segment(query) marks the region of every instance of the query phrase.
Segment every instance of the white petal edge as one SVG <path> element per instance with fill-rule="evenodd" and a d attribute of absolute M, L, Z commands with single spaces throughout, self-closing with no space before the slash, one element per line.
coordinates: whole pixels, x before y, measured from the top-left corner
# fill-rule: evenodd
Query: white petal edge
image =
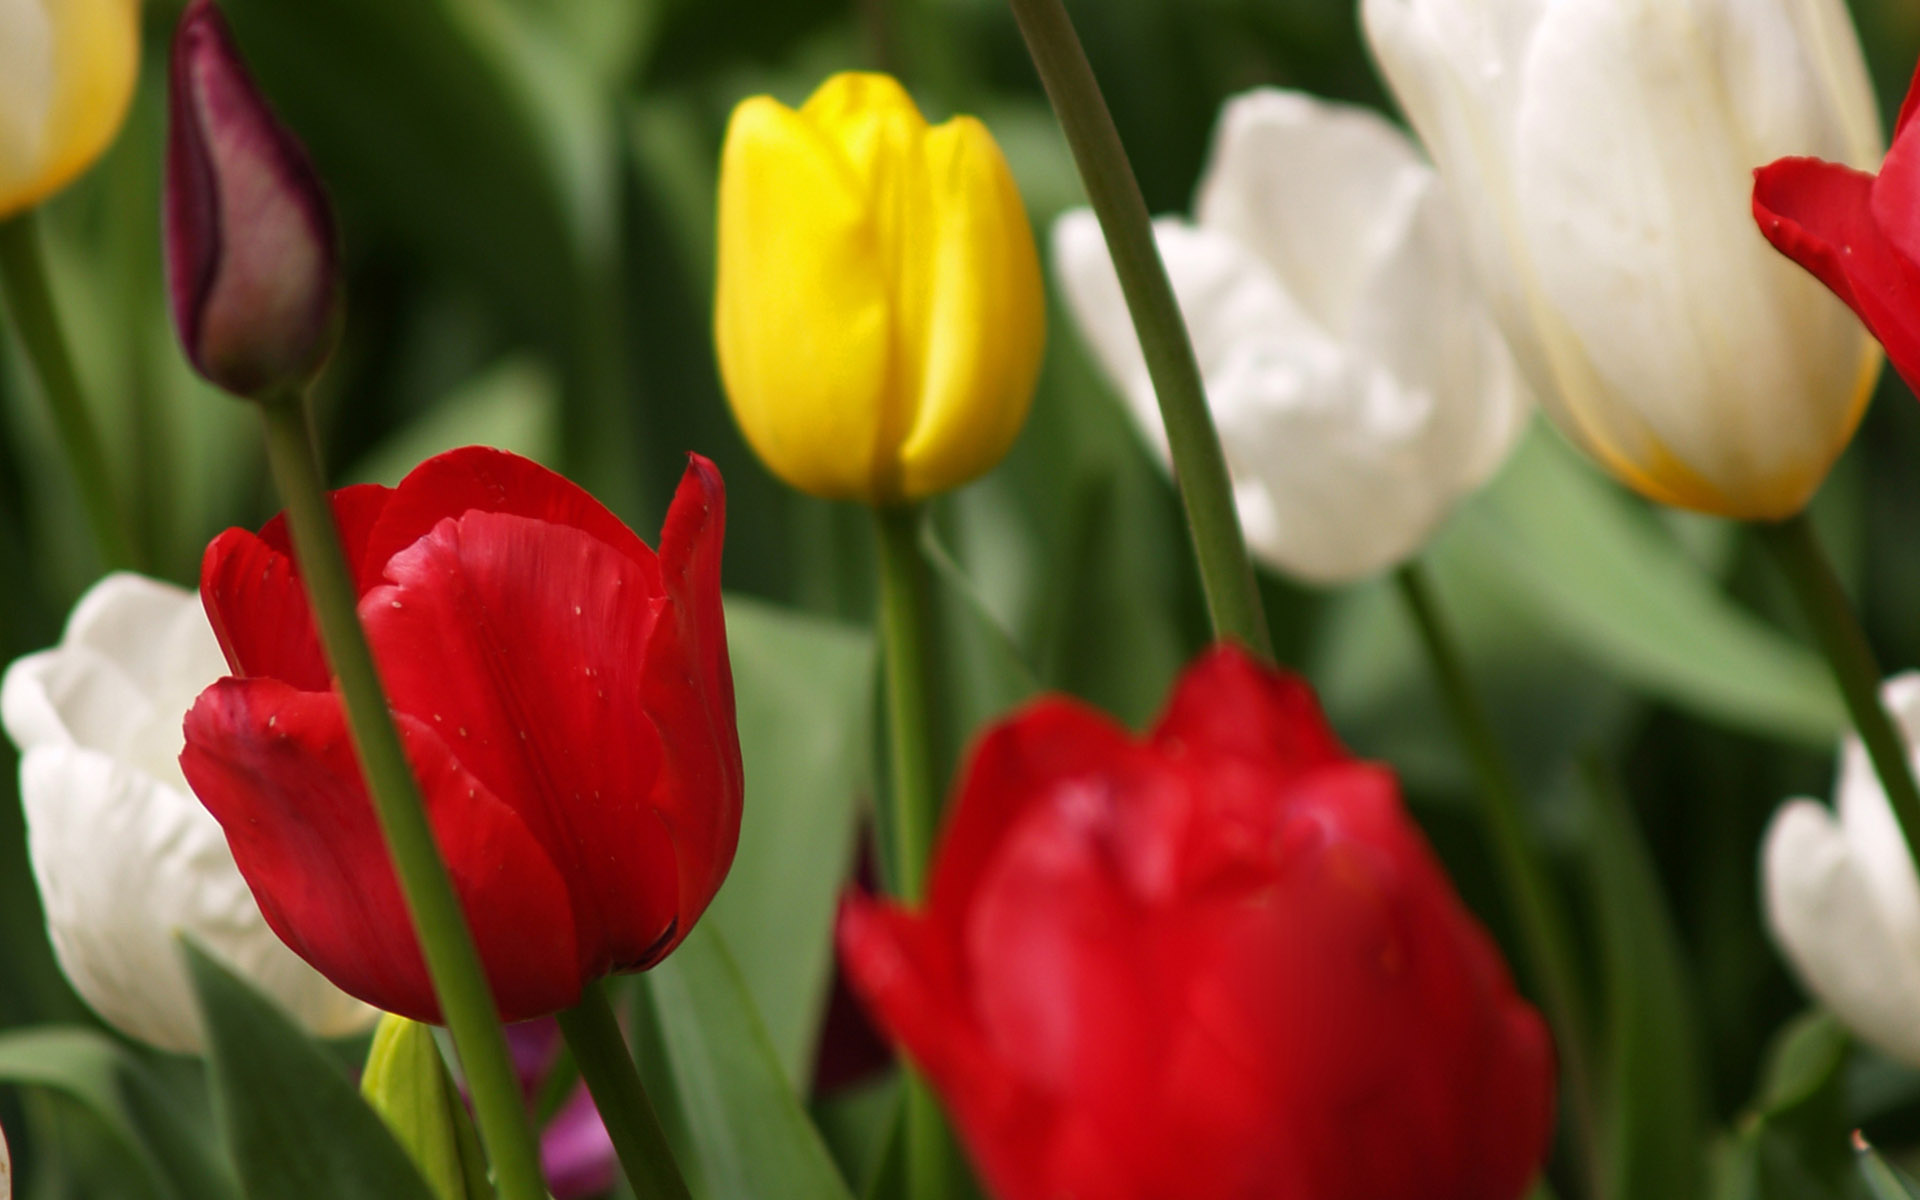
<path fill-rule="evenodd" d="M 1768 829 L 1763 850 L 1763 897 L 1768 924 L 1776 941 L 1806 988 L 1856 1033 L 1883 1052 L 1911 1066 L 1920 1067 L 1920 964 L 1892 930 L 1830 810 L 1813 800 L 1791 800 L 1775 816 Z"/>
<path fill-rule="evenodd" d="M 1916 876 L 1914 861 L 1878 777 L 1857 735 L 1843 738 L 1835 796 L 1839 822 L 1856 861 L 1892 929 L 1916 961 L 1920 961 L 1920 876 Z M 1920 754 L 1914 746 L 1920 738 L 1920 673 L 1908 672 L 1887 679 L 1880 693 L 1908 748 L 1909 762 L 1920 771 Z"/>

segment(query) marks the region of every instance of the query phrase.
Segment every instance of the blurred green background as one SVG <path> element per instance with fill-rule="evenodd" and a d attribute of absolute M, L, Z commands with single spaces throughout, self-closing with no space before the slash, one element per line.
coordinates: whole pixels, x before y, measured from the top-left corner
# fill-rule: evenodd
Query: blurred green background
<path fill-rule="evenodd" d="M 837 623 L 839 724 L 781 725 L 808 698 L 800 642 L 760 627 L 787 617 L 742 604 L 762 742 L 863 747 L 870 697 L 871 558 L 866 513 L 789 493 L 748 454 L 721 399 L 710 343 L 715 163 L 730 106 L 757 91 L 797 104 L 831 70 L 887 63 L 902 75 L 931 117 L 976 112 L 1003 142 L 1040 231 L 1080 197 L 1078 181 L 1004 4 L 980 0 L 231 0 L 225 6 L 267 92 L 311 149 L 340 212 L 350 276 L 346 335 L 317 401 L 333 477 L 392 481 L 429 452 L 475 441 L 510 447 L 572 474 L 651 538 L 689 448 L 718 461 L 731 494 L 726 579 L 731 592 Z M 1805 1002 L 1765 938 L 1758 913 L 1757 846 L 1767 816 L 1788 795 L 1826 795 L 1841 712 L 1769 566 L 1733 525 L 1650 510 L 1538 430 L 1504 476 L 1451 523 L 1429 558 L 1522 772 L 1588 945 L 1613 1068 L 1605 1087 L 1626 1195 L 1847 1195 L 1831 1138 L 1861 1122 L 1891 1147 L 1920 1143 L 1920 1078 L 1841 1044 L 1815 1022 L 1768 1055 Z M 1174 497 L 1055 305 L 1045 372 L 1029 428 L 999 471 L 936 504 L 944 594 L 965 700 L 943 753 L 951 762 L 969 723 L 1038 684 L 1078 694 L 1140 725 L 1206 628 Z M 164 45 L 179 4 L 147 5 L 147 70 L 126 132 L 97 170 L 45 210 L 60 300 L 152 573 L 191 584 L 203 545 L 224 526 L 260 523 L 273 508 L 251 412 L 196 382 L 175 350 L 164 313 L 158 243 Z M 1185 209 L 1224 96 L 1270 83 L 1375 105 L 1385 102 L 1347 0 L 1084 0 L 1073 7 L 1152 208 Z M 1470 904 L 1511 945 L 1470 809 L 1470 779 L 1403 611 L 1385 582 L 1322 594 L 1263 579 L 1281 656 L 1311 677 L 1350 744 L 1393 765 Z M 10 333 L 0 355 L 0 661 L 52 644 L 72 600 L 101 573 L 37 389 Z M 1889 669 L 1920 664 L 1919 408 L 1890 374 L 1860 435 L 1815 510 Z M 89 1019 L 53 968 L 25 861 L 11 747 L 0 745 L 0 1029 Z M 21 1155 L 36 1196 L 119 1195 L 117 1175 L 85 1164 L 86 1120 L 46 1100 L 0 1090 L 0 1125 L 55 1130 Z M 1887 113 L 1896 108 L 1920 42 L 1920 8 L 1910 0 L 1857 0 L 1853 7 Z M 803 998 L 761 997 L 781 1047 L 803 1047 L 825 993 L 824 925 L 817 921 Z M 851 794 L 820 799 L 833 864 L 850 848 Z M 752 979 L 781 943 L 733 941 Z M 871 773 L 860 763 L 827 777 L 858 793 Z M 749 838 L 762 794 L 749 779 Z"/>

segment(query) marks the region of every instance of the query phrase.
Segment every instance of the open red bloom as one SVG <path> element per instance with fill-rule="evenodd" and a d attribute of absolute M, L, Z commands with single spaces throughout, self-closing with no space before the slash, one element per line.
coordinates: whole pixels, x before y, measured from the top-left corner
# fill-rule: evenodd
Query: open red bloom
<path fill-rule="evenodd" d="M 838 938 L 844 963 L 879 1021 L 928 1072 L 998 1200 L 1515 1200 L 1538 1169 L 1549 1144 L 1555 1083 L 1552 1051 L 1540 1016 L 1516 995 L 1494 945 L 1464 909 L 1403 806 L 1387 770 L 1351 760 L 1333 737 L 1304 683 L 1220 648 L 1189 668 L 1152 735 L 1137 741 L 1107 719 L 1067 700 L 1043 699 L 988 733 L 972 757 L 937 855 L 925 913 L 853 896 L 843 907 Z"/>
<path fill-rule="evenodd" d="M 358 606 L 441 848 L 505 1020 L 521 1020 L 571 1007 L 591 979 L 656 963 L 686 935 L 722 882 L 737 844 L 743 784 L 719 588 L 725 494 L 716 468 L 694 454 L 665 521 L 658 555 L 584 491 L 534 463 L 500 451 L 467 447 L 427 460 L 394 489 L 363 485 L 332 497 L 360 595 Z M 187 716 L 182 767 L 196 794 L 218 820 L 268 922 L 287 944 L 344 990 L 388 1011 L 437 1022 L 439 1009 L 366 793 L 291 553 L 282 517 L 258 533 L 230 529 L 210 545 L 203 564 L 201 595 L 234 674 L 205 690 Z"/>
<path fill-rule="evenodd" d="M 1751 207 L 1761 230 L 1773 246 L 1817 277 L 1855 312 L 1885 348 L 1895 368 L 1912 388 L 1920 391 L 1920 129 L 1912 120 L 1920 106 L 1920 74 L 1916 74 L 1897 122 L 1892 146 L 1877 176 L 1816 158 L 1784 158 L 1757 170 Z"/>

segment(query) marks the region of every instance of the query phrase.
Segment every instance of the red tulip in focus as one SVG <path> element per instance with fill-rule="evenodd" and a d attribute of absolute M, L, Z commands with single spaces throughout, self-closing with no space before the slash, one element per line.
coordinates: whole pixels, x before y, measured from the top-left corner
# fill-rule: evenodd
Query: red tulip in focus
<path fill-rule="evenodd" d="M 1920 126 L 1913 120 L 1920 107 L 1920 77 L 1917 73 L 1898 119 L 1893 143 L 1878 176 L 1813 158 L 1784 158 L 1757 170 L 1752 205 L 1760 230 L 1777 249 L 1809 271 L 1850 307 L 1885 348 L 1894 366 L 1910 386 L 1920 391 Z"/>
<path fill-rule="evenodd" d="M 1462 906 L 1382 768 L 1352 760 L 1332 736 L 1305 684 L 1220 648 L 1189 668 L 1152 735 L 1138 741 L 1104 717 L 1063 699 L 1044 699 L 989 732 L 974 753 L 935 861 L 927 910 L 915 913 L 856 895 L 843 908 L 838 938 L 844 963 L 875 1016 L 930 1076 L 998 1200 L 1516 1200 L 1548 1151 L 1555 1088 L 1552 1050 L 1540 1016 L 1516 995 L 1495 946 Z"/>
<path fill-rule="evenodd" d="M 687 934 L 722 882 L 736 849 L 743 785 L 720 593 L 725 494 L 713 464 L 694 454 L 664 524 L 658 555 L 585 492 L 536 464 L 500 451 L 467 447 L 427 460 L 394 489 L 363 485 L 334 493 L 333 504 L 359 588 L 359 608 L 436 833 L 505 1021 L 528 1019 L 573 1006 L 587 981 L 656 963 Z M 203 563 L 201 594 L 234 675 L 209 686 L 186 717 L 182 767 L 195 792 L 218 820 L 268 922 L 286 943 L 341 988 L 381 1008 L 423 1021 L 439 1021 L 438 1007 L 358 769 L 280 517 L 257 534 L 231 529 L 212 542 Z"/>

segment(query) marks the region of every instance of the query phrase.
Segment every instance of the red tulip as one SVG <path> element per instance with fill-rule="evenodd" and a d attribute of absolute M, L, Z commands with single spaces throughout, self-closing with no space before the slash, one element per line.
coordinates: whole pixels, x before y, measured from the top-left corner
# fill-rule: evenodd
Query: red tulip
<path fill-rule="evenodd" d="M 359 609 L 435 831 L 505 1020 L 527 1019 L 573 1006 L 587 981 L 656 963 L 687 934 L 722 882 L 734 854 L 741 812 L 742 778 L 720 593 L 725 494 L 713 464 L 692 454 L 655 552 L 582 490 L 540 466 L 501 451 L 468 447 L 426 461 L 393 490 L 365 485 L 334 493 L 334 508 L 357 580 Z M 437 1022 L 439 1010 L 358 769 L 280 517 L 258 533 L 230 529 L 210 545 L 203 564 L 201 594 L 234 675 L 209 686 L 186 717 L 182 767 L 195 792 L 218 820 L 267 921 L 287 944 L 344 990 L 388 1011 Z"/>
<path fill-rule="evenodd" d="M 1893 142 L 1878 176 L 1814 158 L 1783 158 L 1757 170 L 1751 208 L 1761 230 L 1774 247 L 1809 271 L 1846 303 L 1884 346 L 1895 368 L 1910 385 L 1920 391 L 1920 128 L 1913 119 L 1920 106 L 1920 77 L 1917 73 L 1898 119 Z"/>
<path fill-rule="evenodd" d="M 1334 739 L 1305 684 L 1220 648 L 1188 670 L 1158 726 L 1142 741 L 1074 702 L 1045 698 L 988 733 L 973 755 L 935 861 L 927 910 L 916 913 L 854 895 L 844 906 L 838 935 L 844 964 L 882 1025 L 924 1067 L 999 1200 L 1515 1200 L 1535 1173 L 1549 1145 L 1554 1077 L 1551 1047 L 1539 1014 L 1517 997 L 1494 945 L 1465 910 L 1402 804 L 1389 771 L 1351 759 Z"/>

